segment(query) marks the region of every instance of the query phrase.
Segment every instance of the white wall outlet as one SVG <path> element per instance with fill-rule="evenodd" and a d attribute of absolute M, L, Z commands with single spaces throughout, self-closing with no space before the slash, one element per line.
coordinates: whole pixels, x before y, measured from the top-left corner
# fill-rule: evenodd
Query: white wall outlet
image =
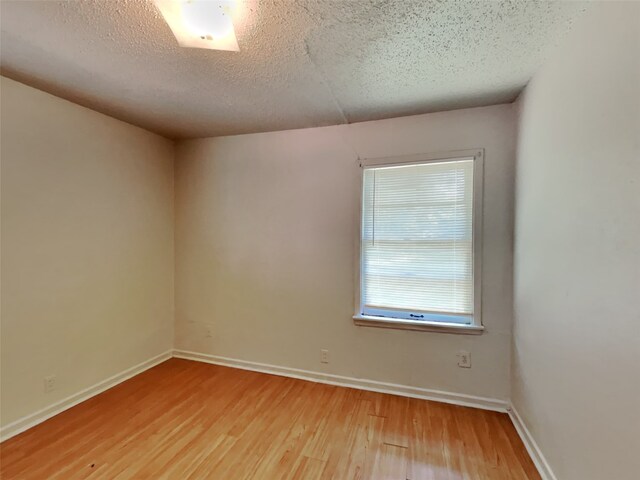
<path fill-rule="evenodd" d="M 329 351 L 325 349 L 322 349 L 320 359 L 321 363 L 329 363 Z"/>
<path fill-rule="evenodd" d="M 462 351 L 459 351 L 457 355 L 458 359 L 458 366 L 462 368 L 471 368 L 471 357 L 470 352 L 461 350 Z"/>
<path fill-rule="evenodd" d="M 47 393 L 53 391 L 55 387 L 56 377 L 55 375 L 51 375 L 44 378 L 44 392 Z"/>

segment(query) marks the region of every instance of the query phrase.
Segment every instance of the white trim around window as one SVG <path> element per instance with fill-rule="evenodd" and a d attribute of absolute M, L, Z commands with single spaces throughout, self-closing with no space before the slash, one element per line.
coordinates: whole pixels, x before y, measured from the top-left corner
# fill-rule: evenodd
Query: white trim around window
<path fill-rule="evenodd" d="M 353 318 L 356 325 L 363 326 L 448 333 L 479 334 L 484 330 L 481 317 L 482 239 L 482 229 L 483 169 L 484 153 L 483 149 L 474 149 L 432 154 L 422 154 L 406 156 L 360 159 L 361 175 L 360 218 L 360 232 L 358 244 L 359 260 L 356 290 L 356 312 Z M 444 164 L 456 162 L 467 163 L 467 169 L 470 162 L 473 166 L 472 177 L 471 231 L 472 235 L 471 247 L 472 255 L 472 301 L 467 300 L 465 310 L 451 311 L 432 309 L 415 310 L 399 307 L 391 307 L 387 305 L 380 308 L 365 304 L 363 292 L 365 292 L 363 268 L 364 262 L 363 255 L 363 237 L 365 233 L 365 171 L 393 167 Z"/>

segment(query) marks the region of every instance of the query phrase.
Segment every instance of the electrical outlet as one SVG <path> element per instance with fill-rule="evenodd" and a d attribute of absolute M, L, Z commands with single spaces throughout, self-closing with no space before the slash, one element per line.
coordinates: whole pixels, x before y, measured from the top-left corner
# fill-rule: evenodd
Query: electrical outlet
<path fill-rule="evenodd" d="M 206 327 L 205 336 L 207 338 L 212 338 L 213 336 L 213 327 L 209 326 Z"/>
<path fill-rule="evenodd" d="M 321 363 L 329 363 L 329 351 L 325 349 L 322 349 L 321 351 L 321 355 L 320 359 Z"/>
<path fill-rule="evenodd" d="M 53 391 L 55 387 L 56 377 L 55 375 L 51 375 L 44 378 L 44 392 L 47 393 Z"/>
<path fill-rule="evenodd" d="M 470 352 L 466 351 L 459 351 L 457 355 L 458 357 L 458 366 L 462 368 L 471 368 L 471 357 Z"/>

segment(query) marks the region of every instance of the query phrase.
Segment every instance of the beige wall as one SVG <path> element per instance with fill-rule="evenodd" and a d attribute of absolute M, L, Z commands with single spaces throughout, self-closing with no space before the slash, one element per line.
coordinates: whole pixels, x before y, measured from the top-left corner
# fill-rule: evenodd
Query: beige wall
<path fill-rule="evenodd" d="M 176 164 L 176 348 L 276 365 L 500 399 L 508 399 L 512 296 L 512 190 L 515 149 L 515 113 L 512 106 L 504 105 L 340 126 L 186 141 L 178 145 Z M 388 156 L 478 148 L 486 148 L 485 171 L 483 278 L 483 319 L 488 331 L 482 337 L 356 327 L 353 322 L 359 215 L 359 170 L 356 157 Z M 457 350 L 471 350 L 473 366 L 470 370 L 457 367 Z M 330 350 L 330 364 L 320 364 L 320 349 Z"/>
<path fill-rule="evenodd" d="M 1 422 L 4 426 L 173 347 L 173 143 L 153 134 L 2 77 L 1 82 L 2 253 L 1 352 Z M 57 375 L 55 391 L 44 394 L 43 377 Z"/>
<path fill-rule="evenodd" d="M 520 101 L 520 134 L 518 152 L 515 270 L 515 314 L 512 395 L 513 402 L 555 473 L 561 480 L 634 480 L 640 476 L 640 372 L 640 129 L 640 3 L 605 3 L 594 5 L 576 25 L 573 33 L 536 75 Z"/>

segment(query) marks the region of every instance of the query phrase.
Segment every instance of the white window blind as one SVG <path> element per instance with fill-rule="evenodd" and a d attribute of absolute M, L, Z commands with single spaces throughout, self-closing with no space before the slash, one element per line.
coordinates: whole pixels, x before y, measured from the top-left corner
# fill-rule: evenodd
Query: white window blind
<path fill-rule="evenodd" d="M 399 318 L 460 323 L 472 323 L 474 299 L 473 258 L 473 193 L 474 158 L 459 159 L 418 164 L 374 167 L 364 169 L 362 234 L 361 245 L 362 262 L 361 266 L 362 314 Z"/>

